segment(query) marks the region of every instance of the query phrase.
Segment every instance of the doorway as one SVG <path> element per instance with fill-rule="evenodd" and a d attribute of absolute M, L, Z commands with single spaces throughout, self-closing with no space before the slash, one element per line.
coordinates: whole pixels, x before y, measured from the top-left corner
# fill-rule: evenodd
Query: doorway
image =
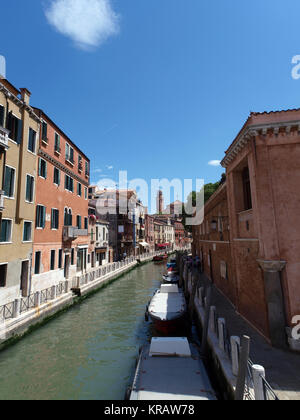
<path fill-rule="evenodd" d="M 28 289 L 29 271 L 29 262 L 27 259 L 26 261 L 22 261 L 21 269 L 20 284 L 20 288 L 22 295 L 22 297 L 27 297 L 28 295 Z"/>

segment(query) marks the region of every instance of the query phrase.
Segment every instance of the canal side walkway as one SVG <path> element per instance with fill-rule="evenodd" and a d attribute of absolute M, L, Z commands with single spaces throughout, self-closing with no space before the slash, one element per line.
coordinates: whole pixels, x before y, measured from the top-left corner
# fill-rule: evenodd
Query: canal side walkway
<path fill-rule="evenodd" d="M 265 368 L 266 375 L 266 379 L 279 399 L 282 400 L 300 400 L 300 355 L 287 350 L 283 350 L 272 347 L 266 339 L 238 313 L 229 300 L 212 284 L 211 306 L 216 307 L 216 319 L 221 319 L 226 321 L 227 337 L 235 336 L 239 337 L 246 335 L 251 338 L 250 351 L 250 359 L 255 363 L 257 363 Z M 224 361 L 228 356 L 220 351 L 218 339 L 209 330 L 209 337 L 210 343 L 215 351 Z M 202 274 L 198 274 L 199 278 L 199 284 L 203 287 L 207 288 L 211 285 L 210 281 Z M 199 304 L 199 299 L 195 298 L 196 306 L 196 311 L 203 321 L 204 315 L 204 309 Z M 227 368 L 227 375 L 232 385 L 235 384 L 236 378 Z M 223 363 L 224 367 L 227 364 Z"/>
<path fill-rule="evenodd" d="M 163 254 L 160 252 L 151 252 L 138 257 L 131 257 L 123 261 L 109 264 L 91 270 L 84 274 L 65 281 L 48 289 L 37 292 L 25 298 L 18 299 L 0 308 L 0 350 L 15 340 L 21 337 L 35 327 L 39 325 L 60 312 L 67 309 L 76 303 L 80 298 L 88 295 L 98 290 L 110 282 L 133 269 L 140 264 L 152 261 L 153 256 Z"/>

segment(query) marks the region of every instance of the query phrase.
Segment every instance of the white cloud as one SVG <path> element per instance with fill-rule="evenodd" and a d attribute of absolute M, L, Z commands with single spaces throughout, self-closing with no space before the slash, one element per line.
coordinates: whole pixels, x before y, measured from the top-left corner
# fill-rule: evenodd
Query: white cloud
<path fill-rule="evenodd" d="M 212 160 L 208 162 L 208 165 L 218 167 L 216 166 L 220 166 L 221 162 L 220 160 Z"/>
<path fill-rule="evenodd" d="M 59 32 L 72 39 L 79 48 L 88 49 L 99 46 L 109 37 L 117 33 L 119 29 L 119 18 L 113 10 L 111 4 L 111 0 L 52 0 L 45 12 L 48 22 Z"/>
<path fill-rule="evenodd" d="M 104 171 L 101 169 L 96 169 L 92 172 L 97 173 L 101 173 Z"/>
<path fill-rule="evenodd" d="M 108 165 L 105 167 L 109 170 L 112 170 L 114 167 L 112 165 Z"/>

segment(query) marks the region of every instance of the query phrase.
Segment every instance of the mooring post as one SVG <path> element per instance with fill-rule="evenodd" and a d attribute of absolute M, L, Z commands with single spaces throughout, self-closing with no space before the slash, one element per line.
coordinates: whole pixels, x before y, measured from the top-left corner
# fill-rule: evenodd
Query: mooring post
<path fill-rule="evenodd" d="M 248 367 L 248 363 L 250 351 L 250 337 L 246 336 L 243 336 L 241 340 L 241 351 L 239 363 L 239 367 L 237 381 L 236 385 L 235 400 L 238 401 L 242 401 L 244 397 L 244 395 L 247 373 Z"/>
<path fill-rule="evenodd" d="M 212 288 L 210 285 L 207 290 L 206 302 L 205 311 L 204 321 L 202 334 L 201 353 L 202 356 L 205 356 L 206 352 L 207 343 L 208 335 L 209 319 L 211 303 L 212 293 Z"/>
<path fill-rule="evenodd" d="M 259 365 L 253 365 L 252 368 L 253 381 L 254 385 L 255 399 L 260 401 L 265 400 L 264 383 L 263 381 L 265 377 L 265 368 Z"/>

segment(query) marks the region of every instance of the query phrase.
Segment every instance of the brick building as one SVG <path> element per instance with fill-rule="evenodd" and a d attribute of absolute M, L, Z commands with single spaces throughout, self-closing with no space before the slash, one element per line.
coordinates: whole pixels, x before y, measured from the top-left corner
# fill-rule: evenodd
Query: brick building
<path fill-rule="evenodd" d="M 222 185 L 205 205 L 205 219 L 203 225 L 193 228 L 193 251 L 202 256 L 205 273 L 220 287 L 242 315 L 258 329 L 274 346 L 285 347 L 287 343 L 294 349 L 298 345 L 290 335 L 293 317 L 300 314 L 300 287 L 299 278 L 300 261 L 299 257 L 300 239 L 299 218 L 300 196 L 297 192 L 300 179 L 300 109 L 267 113 L 252 113 L 227 151 L 222 163 L 226 170 L 226 184 Z"/>
<path fill-rule="evenodd" d="M 36 215 L 34 236 L 32 292 L 50 287 L 57 284 L 65 279 L 87 270 L 87 259 L 89 242 L 88 229 L 88 210 L 89 160 L 82 152 L 52 120 L 40 109 L 34 108 L 42 121 L 39 139 L 36 194 Z"/>

